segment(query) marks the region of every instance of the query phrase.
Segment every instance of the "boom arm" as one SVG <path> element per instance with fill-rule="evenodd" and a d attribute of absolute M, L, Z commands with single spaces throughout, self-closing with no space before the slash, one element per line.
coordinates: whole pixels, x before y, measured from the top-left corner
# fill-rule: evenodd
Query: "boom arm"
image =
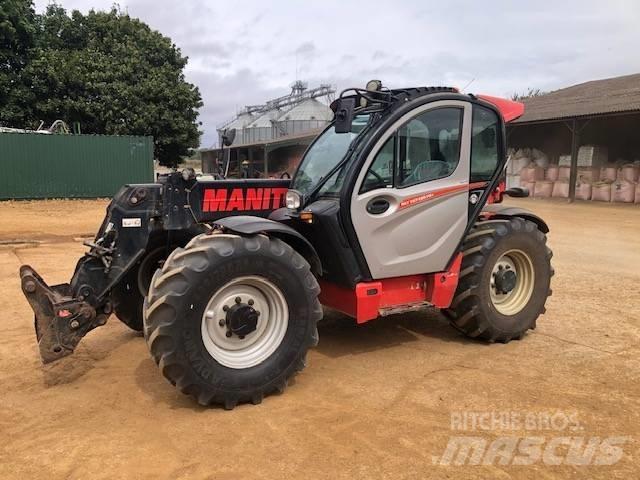
<path fill-rule="evenodd" d="M 90 249 L 77 263 L 72 279 L 68 284 L 50 286 L 28 265 L 21 266 L 20 273 L 22 289 L 35 315 L 35 328 L 41 356 L 44 363 L 49 363 L 72 353 L 82 337 L 91 330 L 104 324 L 113 310 L 111 291 L 145 255 L 151 238 L 165 238 L 169 247 L 172 237 L 190 238 L 206 231 L 215 221 L 224 217 L 247 214 L 265 217 L 282 205 L 289 180 L 225 180 L 199 181 L 193 178 L 183 178 L 182 173 L 173 173 L 161 179 L 160 183 L 129 185 L 123 187 L 113 198 L 107 209 L 106 216 L 94 240 L 85 243 Z"/>

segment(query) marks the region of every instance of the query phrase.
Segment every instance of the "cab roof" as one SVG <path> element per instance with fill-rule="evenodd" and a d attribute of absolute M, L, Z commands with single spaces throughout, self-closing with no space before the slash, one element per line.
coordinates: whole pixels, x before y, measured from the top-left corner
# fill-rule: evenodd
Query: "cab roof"
<path fill-rule="evenodd" d="M 395 89 L 383 89 L 376 91 L 368 91 L 361 89 L 348 89 L 354 91 L 354 95 L 343 95 L 347 90 L 341 94 L 341 98 L 348 97 L 356 97 L 357 105 L 362 97 L 368 98 L 373 103 L 379 102 L 383 104 L 392 105 L 397 105 L 408 100 L 412 100 L 419 97 L 436 94 L 446 94 L 459 95 L 461 99 L 467 98 L 477 99 L 489 103 L 499 111 L 505 123 L 511 122 L 524 114 L 525 107 L 523 103 L 499 97 L 482 94 L 462 94 L 456 87 L 432 86 L 428 87 L 418 87 Z M 332 110 L 336 111 L 333 103 Z"/>

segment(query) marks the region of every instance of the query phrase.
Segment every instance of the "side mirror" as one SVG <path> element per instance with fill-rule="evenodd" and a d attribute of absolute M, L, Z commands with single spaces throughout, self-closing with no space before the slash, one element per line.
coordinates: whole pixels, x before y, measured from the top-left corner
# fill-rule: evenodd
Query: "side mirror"
<path fill-rule="evenodd" d="M 527 188 L 519 187 L 512 187 L 512 188 L 505 190 L 504 193 L 505 194 L 511 197 L 518 198 L 524 198 L 529 196 L 529 191 Z"/>
<path fill-rule="evenodd" d="M 224 146 L 230 146 L 232 145 L 236 135 L 236 128 L 229 130 L 224 130 L 222 136 L 222 141 Z"/>
<path fill-rule="evenodd" d="M 354 115 L 354 111 L 356 103 L 355 98 L 340 98 L 334 102 L 333 108 L 335 113 L 335 124 L 334 128 L 336 133 L 350 133 L 352 129 L 352 124 Z"/>

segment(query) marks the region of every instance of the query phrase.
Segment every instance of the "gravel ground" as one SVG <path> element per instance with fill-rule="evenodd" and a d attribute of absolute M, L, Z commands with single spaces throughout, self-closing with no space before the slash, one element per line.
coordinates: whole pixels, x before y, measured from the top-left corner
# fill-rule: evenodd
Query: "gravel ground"
<path fill-rule="evenodd" d="M 268 397 L 260 406 L 242 405 L 231 411 L 201 408 L 179 393 L 162 378 L 148 354 L 144 340 L 112 316 L 107 325 L 87 335 L 73 356 L 43 368 L 38 359 L 30 310 L 20 291 L 17 270 L 22 263 L 32 264 L 51 284 L 68 281 L 78 257 L 84 252 L 80 239 L 98 229 L 107 201 L 0 202 L 0 286 L 3 333 L 0 339 L 0 427 L 4 440 L 0 446 L 0 479 L 196 478 L 234 479 L 283 478 L 640 478 L 640 390 L 640 207 L 530 200 L 508 201 L 528 207 L 549 221 L 556 273 L 546 315 L 539 319 L 537 329 L 518 342 L 488 345 L 464 339 L 435 310 L 388 317 L 359 326 L 334 313 L 320 327 L 320 345 L 309 354 L 307 369 L 293 381 L 284 394 Z M 487 465 L 473 465 L 472 455 L 461 465 L 446 465 L 448 441 L 471 436 L 499 450 L 495 460 L 480 457 Z M 607 452 L 605 439 L 619 436 L 622 454 L 614 465 L 575 466 L 575 457 L 562 442 L 568 437 L 594 443 L 596 458 L 617 460 L 616 448 Z M 555 447 L 528 466 L 516 465 L 508 445 L 520 448 L 529 437 L 541 437 L 543 449 Z M 473 425 L 473 420 L 492 417 L 503 420 L 496 425 Z"/>

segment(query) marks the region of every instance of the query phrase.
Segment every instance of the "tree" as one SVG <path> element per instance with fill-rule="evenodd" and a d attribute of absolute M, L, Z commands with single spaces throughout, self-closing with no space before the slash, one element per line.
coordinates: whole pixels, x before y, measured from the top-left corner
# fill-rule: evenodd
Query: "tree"
<path fill-rule="evenodd" d="M 169 39 L 140 21 L 114 8 L 107 12 L 90 11 L 86 15 L 74 10 L 70 15 L 60 6 L 54 4 L 35 19 L 36 33 L 31 57 L 20 73 L 22 83 L 29 86 L 27 94 L 31 109 L 25 125 L 35 127 L 41 120 L 48 124 L 60 118 L 69 123 L 79 122 L 83 133 L 124 135 L 150 135 L 154 137 L 156 156 L 162 164 L 173 166 L 192 148 L 199 145 L 200 132 L 197 118 L 202 102 L 198 88 L 186 81 L 183 72 L 188 60 Z"/>
<path fill-rule="evenodd" d="M 529 98 L 542 96 L 548 93 L 543 91 L 538 88 L 534 89 L 535 88 L 528 88 L 526 92 L 522 93 L 515 92 L 511 95 L 511 99 L 515 101 L 523 100 Z"/>
<path fill-rule="evenodd" d="M 17 125 L 23 124 L 30 116 L 28 99 L 29 95 L 28 85 L 22 81 L 22 73 L 30 59 L 35 42 L 36 32 L 36 17 L 31 0 L 3 0 L 0 4 L 0 120 L 5 118 L 14 120 Z"/>

